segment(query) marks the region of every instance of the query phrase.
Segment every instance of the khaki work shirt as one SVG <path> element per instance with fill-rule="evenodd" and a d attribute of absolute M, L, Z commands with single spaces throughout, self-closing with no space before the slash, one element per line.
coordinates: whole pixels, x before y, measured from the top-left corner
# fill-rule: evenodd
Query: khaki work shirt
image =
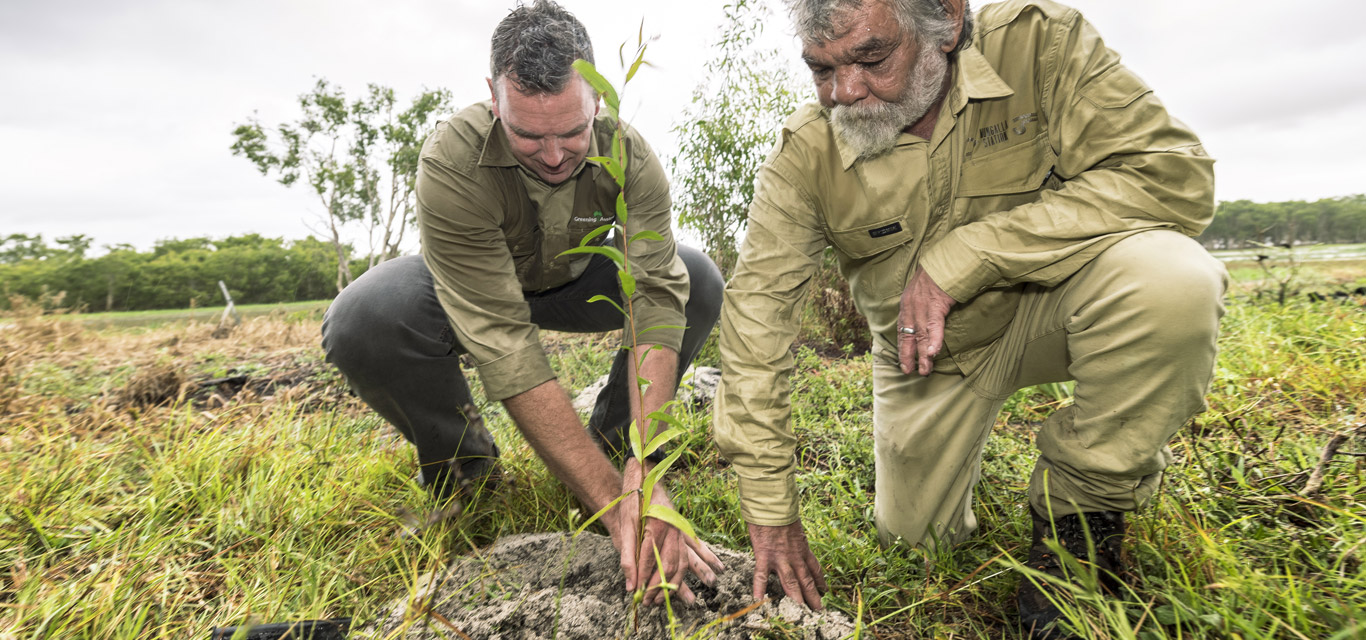
<path fill-rule="evenodd" d="M 560 287 L 583 274 L 589 255 L 558 256 L 602 225 L 616 221 L 617 184 L 601 165 L 589 159 L 573 176 L 572 202 L 556 189 L 532 199 L 525 181 L 538 179 L 526 174 L 513 156 L 504 129 L 493 116 L 489 101 L 472 105 L 436 127 L 422 148 L 416 185 L 418 222 L 422 240 L 422 256 L 434 278 L 436 294 L 460 343 L 473 358 L 489 399 L 503 401 L 555 377 L 523 295 Z M 677 254 L 670 223 L 671 204 L 666 173 L 647 143 L 633 128 L 622 135 L 627 162 L 627 236 L 649 229 L 659 234 L 664 241 L 641 239 L 630 245 L 628 256 L 638 286 L 632 300 L 640 342 L 680 349 L 683 329 L 645 329 L 660 326 L 682 326 L 689 285 L 686 270 Z M 595 122 L 588 157 L 610 147 L 614 129 L 611 120 L 600 116 Z M 608 236 L 599 236 L 590 243 L 603 244 Z M 622 249 L 622 238 L 613 239 L 618 249 Z"/>
<path fill-rule="evenodd" d="M 974 45 L 961 51 L 952 66 L 954 78 L 929 141 L 904 133 L 891 153 L 858 161 L 832 132 L 828 110 L 814 104 L 800 107 L 784 126 L 779 144 L 759 171 L 739 263 L 726 291 L 719 342 L 723 373 L 715 420 L 717 446 L 738 472 L 743 516 L 750 523 L 777 527 L 798 520 L 788 381 L 794 365 L 789 351 L 799 328 L 800 304 L 825 247 L 833 246 L 858 308 L 868 319 L 874 339 L 874 357 L 897 363 L 896 327 L 901 294 L 917 264 L 958 303 L 946 317 L 946 348 L 938 364 L 970 374 L 1013 318 L 1024 283 L 1056 285 L 1121 238 L 1150 229 L 1173 229 L 1193 237 L 1206 227 L 1213 214 L 1212 162 L 1193 133 L 1171 117 L 1146 85 L 1128 69 L 1075 10 L 1045 1 L 1012 1 L 985 7 L 978 15 Z"/>

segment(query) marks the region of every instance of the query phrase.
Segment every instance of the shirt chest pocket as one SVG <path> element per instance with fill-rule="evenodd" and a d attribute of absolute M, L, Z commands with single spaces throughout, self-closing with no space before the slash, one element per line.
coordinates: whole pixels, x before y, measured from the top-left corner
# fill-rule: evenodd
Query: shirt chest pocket
<path fill-rule="evenodd" d="M 905 285 L 916 239 L 915 230 L 910 228 L 908 219 L 904 215 L 846 228 L 826 228 L 827 238 L 839 253 L 842 269 L 849 282 L 862 309 L 866 304 L 880 301 L 892 296 L 898 296 Z"/>
<path fill-rule="evenodd" d="M 1039 193 L 1049 181 L 1056 159 L 1047 141 L 1047 136 L 1041 133 L 1031 140 L 997 151 L 976 150 L 971 158 L 964 162 L 957 191 L 960 205 L 980 215 L 1006 210 L 1038 199 Z"/>

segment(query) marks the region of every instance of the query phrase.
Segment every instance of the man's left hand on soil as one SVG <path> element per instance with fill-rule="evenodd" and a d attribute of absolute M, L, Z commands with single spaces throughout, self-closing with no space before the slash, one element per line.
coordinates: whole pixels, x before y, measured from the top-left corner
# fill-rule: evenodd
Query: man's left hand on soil
<path fill-rule="evenodd" d="M 664 602 L 664 590 L 659 587 L 661 579 L 676 587 L 678 596 L 690 604 L 695 601 L 695 596 L 684 581 L 689 571 L 708 585 L 715 583 L 715 572 L 724 570 L 724 566 L 714 553 L 701 541 L 687 536 L 671 525 L 653 518 L 647 521 L 643 535 L 639 538 L 640 491 L 646 471 L 636 458 L 627 460 L 623 474 L 623 493 L 632 494 L 620 502 L 616 511 L 619 532 L 618 548 L 621 552 L 621 565 L 626 577 L 626 589 L 633 592 L 642 587 L 646 588 L 644 600 L 645 604 L 659 604 Z M 674 508 L 663 485 L 656 485 L 652 493 L 651 503 Z"/>

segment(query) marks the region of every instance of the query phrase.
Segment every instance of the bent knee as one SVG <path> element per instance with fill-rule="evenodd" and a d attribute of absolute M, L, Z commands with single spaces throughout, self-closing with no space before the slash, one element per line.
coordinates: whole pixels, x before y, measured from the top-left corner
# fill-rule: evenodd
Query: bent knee
<path fill-rule="evenodd" d="M 1099 267 L 1111 272 L 1114 290 L 1121 291 L 1130 306 L 1169 330 L 1186 327 L 1197 333 L 1203 333 L 1215 326 L 1223 312 L 1222 301 L 1228 282 L 1227 272 L 1222 263 L 1213 257 L 1200 245 L 1186 236 L 1170 231 L 1151 231 L 1134 235 L 1121 241 L 1098 257 Z"/>
<path fill-rule="evenodd" d="M 725 282 L 719 269 L 707 254 L 699 250 L 683 245 L 678 245 L 678 254 L 688 272 L 690 287 L 687 312 L 690 318 L 701 318 L 715 320 L 720 313 Z"/>

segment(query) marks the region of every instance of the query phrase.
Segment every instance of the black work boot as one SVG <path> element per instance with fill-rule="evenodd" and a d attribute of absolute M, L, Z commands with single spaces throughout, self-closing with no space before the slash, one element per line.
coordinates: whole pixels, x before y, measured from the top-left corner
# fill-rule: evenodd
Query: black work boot
<path fill-rule="evenodd" d="M 1051 522 L 1031 510 L 1033 522 L 1032 540 L 1026 566 L 1073 583 L 1079 582 L 1057 555 L 1044 543 L 1044 539 L 1056 539 L 1059 545 L 1088 568 L 1097 571 L 1100 584 L 1105 592 L 1115 594 L 1119 589 L 1119 575 L 1122 570 L 1121 544 L 1125 529 L 1124 517 L 1121 512 L 1106 511 L 1058 516 Z M 1021 626 L 1033 640 L 1061 640 L 1075 637 L 1058 629 L 1058 620 L 1063 616 L 1054 601 L 1067 597 L 1066 593 L 1045 582 L 1038 583 L 1022 575 L 1016 595 Z M 1087 531 L 1096 551 L 1093 558 L 1088 551 Z"/>

